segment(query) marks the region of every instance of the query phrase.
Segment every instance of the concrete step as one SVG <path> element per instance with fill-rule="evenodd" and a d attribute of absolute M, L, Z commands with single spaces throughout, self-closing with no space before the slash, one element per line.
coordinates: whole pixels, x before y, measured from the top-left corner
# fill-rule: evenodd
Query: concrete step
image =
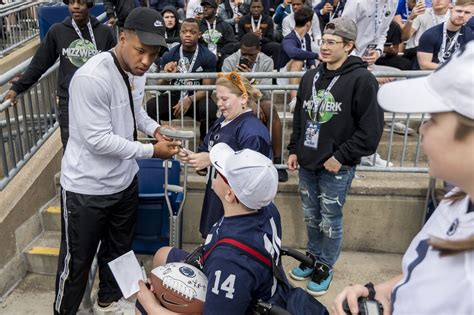
<path fill-rule="evenodd" d="M 40 237 L 27 247 L 24 253 L 28 266 L 28 271 L 35 273 L 49 275 L 56 275 L 57 262 L 59 253 L 60 239 L 60 233 L 53 231 L 45 231 Z"/>
<path fill-rule="evenodd" d="M 50 201 L 46 207 L 43 210 L 41 214 L 42 215 L 43 225 L 45 231 L 57 232 L 61 232 L 61 227 L 60 204 L 60 200 L 58 195 L 57 197 Z"/>

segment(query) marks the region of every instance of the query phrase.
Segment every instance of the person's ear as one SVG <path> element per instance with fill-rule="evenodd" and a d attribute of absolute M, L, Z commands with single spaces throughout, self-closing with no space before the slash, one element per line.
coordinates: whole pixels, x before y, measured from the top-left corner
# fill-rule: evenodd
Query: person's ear
<path fill-rule="evenodd" d="M 242 107 L 243 107 L 248 103 L 249 99 L 248 95 L 249 94 L 245 93 L 243 95 L 242 93 L 241 99 Z"/>
<path fill-rule="evenodd" d="M 236 197 L 234 193 L 230 187 L 227 187 L 225 193 L 224 198 L 227 202 L 231 204 L 232 203 L 236 200 Z"/>
<path fill-rule="evenodd" d="M 119 37 L 119 42 L 122 47 L 125 44 L 126 38 L 127 35 L 125 31 L 121 31 L 123 32 L 120 32 Z"/>

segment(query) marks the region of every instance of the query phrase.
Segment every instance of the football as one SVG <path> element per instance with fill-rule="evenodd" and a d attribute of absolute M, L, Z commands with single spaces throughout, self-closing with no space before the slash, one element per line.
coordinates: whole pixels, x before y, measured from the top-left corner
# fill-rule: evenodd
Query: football
<path fill-rule="evenodd" d="M 207 286 L 207 278 L 202 271 L 191 265 L 184 263 L 169 263 L 163 266 L 159 266 L 151 271 L 151 281 L 156 296 L 163 306 L 172 311 L 182 313 L 203 313 Z"/>

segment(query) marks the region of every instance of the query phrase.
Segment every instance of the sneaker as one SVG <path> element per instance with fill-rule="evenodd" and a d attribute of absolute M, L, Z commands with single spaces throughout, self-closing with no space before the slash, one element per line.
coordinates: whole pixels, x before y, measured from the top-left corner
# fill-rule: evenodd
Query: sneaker
<path fill-rule="evenodd" d="M 287 182 L 288 180 L 288 174 L 286 170 L 284 169 L 277 169 L 278 175 L 278 181 L 281 182 Z"/>
<path fill-rule="evenodd" d="M 289 105 L 290 112 L 293 113 L 296 105 L 296 97 L 292 98 L 292 99 L 288 105 Z"/>
<path fill-rule="evenodd" d="M 319 296 L 324 295 L 327 291 L 332 281 L 333 277 L 333 272 L 331 268 L 327 265 L 323 263 L 319 262 L 315 264 L 315 268 L 310 281 L 307 286 L 307 292 L 313 296 Z"/>
<path fill-rule="evenodd" d="M 196 170 L 196 173 L 200 176 L 207 176 L 208 171 L 207 167 L 205 168 L 200 170 Z"/>
<path fill-rule="evenodd" d="M 378 153 L 376 153 L 371 155 L 362 157 L 361 160 L 361 165 L 366 166 L 386 167 L 391 167 L 395 166 L 392 164 L 394 163 L 388 162 L 382 158 L 381 157 Z M 375 159 L 374 157 L 375 155 Z"/>
<path fill-rule="evenodd" d="M 404 123 L 400 122 L 397 122 L 393 123 L 393 132 L 397 134 L 403 135 L 408 134 L 406 135 L 411 135 L 415 133 L 415 130 L 411 128 L 406 126 Z M 392 123 L 387 123 L 388 129 L 388 131 L 391 131 L 392 125 Z"/>
<path fill-rule="evenodd" d="M 291 278 L 293 278 L 295 280 L 302 281 L 307 279 L 310 278 L 314 270 L 314 269 L 302 263 L 299 266 L 292 269 L 289 274 Z"/>
<path fill-rule="evenodd" d="M 130 302 L 122 297 L 120 300 L 113 302 L 109 305 L 106 307 L 102 307 L 98 304 L 97 300 L 93 307 L 94 315 L 135 315 L 135 303 Z"/>

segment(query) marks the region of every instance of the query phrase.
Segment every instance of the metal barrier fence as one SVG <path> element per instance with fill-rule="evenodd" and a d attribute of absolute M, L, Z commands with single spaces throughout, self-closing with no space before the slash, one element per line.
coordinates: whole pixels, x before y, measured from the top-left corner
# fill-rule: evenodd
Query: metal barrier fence
<path fill-rule="evenodd" d="M 25 93 L 19 96 L 17 105 L 13 107 L 8 100 L 0 105 L 0 190 L 2 190 L 10 180 L 47 139 L 58 126 L 56 119 L 56 84 L 58 63 L 40 78 L 38 83 Z M 372 157 L 372 163 L 377 162 L 375 166 L 359 166 L 358 170 L 371 171 L 398 172 L 427 172 L 427 165 L 426 160 L 420 150 L 421 136 L 417 133 L 411 134 L 408 128 L 401 135 L 396 124 L 400 122 L 415 129 L 425 120 L 425 115 L 408 115 L 385 113 L 386 124 L 391 126 L 386 131 L 379 146 L 378 152 L 385 161 L 381 164 L 380 159 Z M 282 135 L 280 156 L 285 160 L 286 156 L 286 149 L 292 129 L 292 114 L 289 110 L 288 97 L 291 89 L 297 89 L 297 85 L 257 85 L 263 91 L 269 91 L 272 110 L 267 125 L 272 131 L 273 115 L 278 115 L 282 126 Z M 191 79 L 216 78 L 218 74 L 214 73 L 163 74 L 147 74 L 146 94 L 187 90 L 194 91 L 207 91 L 206 113 L 209 112 L 209 101 L 212 97 L 215 86 L 190 86 L 152 85 L 153 81 L 159 79 Z M 175 119 L 171 116 L 163 122 L 179 129 L 192 130 L 198 135 L 198 122 L 182 116 Z M 430 72 L 412 71 L 403 72 L 374 72 L 377 77 L 396 77 L 401 78 L 421 76 L 426 75 Z M 255 78 L 278 78 L 301 77 L 304 73 L 294 72 L 287 73 L 259 73 L 243 74 Z M 0 86 L 6 85 L 16 74 L 25 70 L 31 60 L 27 60 L 15 68 L 0 76 Z M 166 104 L 155 103 L 157 114 L 163 106 L 169 107 L 176 105 L 170 103 L 172 97 L 168 95 Z M 190 144 L 191 149 L 197 148 L 200 139 L 196 136 Z M 287 168 L 284 163 L 275 165 L 279 168 Z M 196 106 L 193 106 L 194 116 L 196 116 Z M 210 126 L 207 122 L 205 130 L 209 130 Z M 365 160 L 366 164 L 371 162 L 370 158 Z M 261 110 L 259 102 L 257 111 Z M 150 140 L 145 137 L 140 140 Z"/>
<path fill-rule="evenodd" d="M 426 158 L 421 151 L 421 135 L 417 132 L 419 126 L 426 120 L 425 114 L 412 115 L 408 114 L 385 113 L 385 126 L 383 135 L 376 153 L 369 157 L 364 157 L 358 170 L 365 171 L 404 172 L 428 172 Z M 160 102 L 158 96 L 154 102 L 155 110 L 159 118 L 160 109 L 170 113 L 164 123 L 178 129 L 192 130 L 198 135 L 198 122 L 191 118 L 187 118 L 181 113 L 180 117 L 172 117 L 172 107 L 176 105 L 171 103 L 172 99 L 171 93 L 180 93 L 180 91 L 206 91 L 206 114 L 209 114 L 209 99 L 214 98 L 213 93 L 215 86 L 187 85 L 153 85 L 153 81 L 161 79 L 170 80 L 200 79 L 207 78 L 213 79 L 217 78 L 217 73 L 176 73 L 172 74 L 154 73 L 147 75 L 147 84 L 145 88 L 151 96 L 165 94 L 166 103 Z M 267 118 L 267 126 L 272 134 L 273 115 L 278 115 L 282 126 L 281 147 L 279 154 L 273 153 L 286 160 L 286 149 L 292 130 L 292 122 L 293 116 L 289 109 L 289 91 L 298 87 L 297 85 L 256 85 L 262 91 L 269 91 L 272 110 Z M 390 77 L 401 79 L 428 75 L 431 71 L 374 71 L 375 77 Z M 252 78 L 281 78 L 300 77 L 304 74 L 300 72 L 276 73 L 257 73 L 246 73 L 242 75 Z M 196 135 L 189 149 L 196 149 L 200 139 Z M 193 117 L 196 117 L 196 98 L 192 97 L 194 106 L 189 109 L 193 111 Z M 286 168 L 285 164 L 276 164 L 276 168 Z M 261 109 L 260 102 L 257 106 L 257 115 Z M 210 129 L 206 120 L 206 131 Z M 144 141 L 148 138 L 140 138 Z"/>
<path fill-rule="evenodd" d="M 37 16 L 37 8 L 43 1 L 22 1 L 20 2 L 15 2 L 4 5 L 0 7 L 0 57 L 39 34 L 39 28 Z"/>

